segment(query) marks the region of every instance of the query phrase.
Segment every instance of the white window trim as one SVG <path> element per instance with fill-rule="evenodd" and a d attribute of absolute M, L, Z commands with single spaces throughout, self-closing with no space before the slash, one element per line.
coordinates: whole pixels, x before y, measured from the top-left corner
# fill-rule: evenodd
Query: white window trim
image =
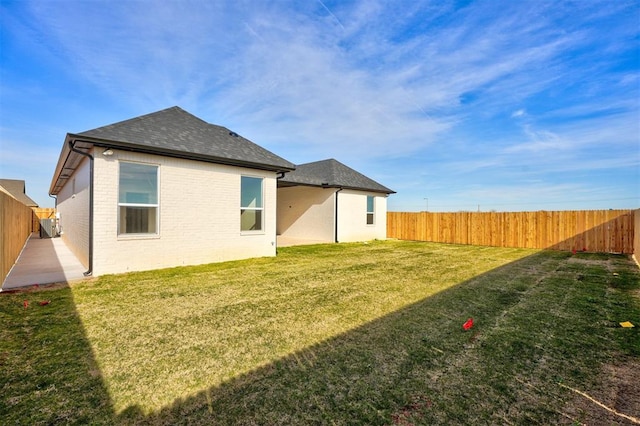
<path fill-rule="evenodd" d="M 242 221 L 240 224 L 240 235 L 266 235 L 265 224 L 265 208 L 266 204 L 265 189 L 265 177 L 263 176 L 242 174 L 240 180 L 242 183 L 242 177 L 245 177 L 261 179 L 261 185 L 262 207 L 242 207 L 242 185 L 240 182 L 240 215 L 243 210 L 248 210 L 261 211 L 261 230 L 242 230 Z M 241 221 L 241 215 L 240 218 Z"/>
<path fill-rule="evenodd" d="M 376 210 L 375 206 L 376 202 L 376 198 L 375 196 L 367 195 L 367 200 L 365 222 L 366 226 L 370 227 L 374 227 L 376 224 L 376 217 L 375 210 Z M 371 197 L 372 199 L 372 204 L 373 210 L 369 212 L 368 205 L 368 198 Z M 370 213 L 372 216 L 372 223 L 368 224 L 368 217 Z"/>
<path fill-rule="evenodd" d="M 116 233 L 118 240 L 125 240 L 156 239 L 160 238 L 160 187 L 161 183 L 160 168 L 160 164 L 156 163 L 149 163 L 138 161 L 119 160 L 118 163 L 118 192 Z M 138 164 L 156 167 L 157 185 L 157 198 L 158 202 L 154 204 L 124 203 L 119 203 L 120 177 L 120 163 Z M 152 233 L 120 233 L 120 207 L 141 207 L 156 208 L 156 232 Z"/>

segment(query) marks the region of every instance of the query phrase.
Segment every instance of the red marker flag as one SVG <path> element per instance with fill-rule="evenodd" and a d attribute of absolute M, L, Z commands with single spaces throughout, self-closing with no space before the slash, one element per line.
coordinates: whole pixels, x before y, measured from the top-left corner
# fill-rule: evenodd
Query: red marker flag
<path fill-rule="evenodd" d="M 469 318 L 462 326 L 464 330 L 469 330 L 473 325 L 473 318 Z"/>

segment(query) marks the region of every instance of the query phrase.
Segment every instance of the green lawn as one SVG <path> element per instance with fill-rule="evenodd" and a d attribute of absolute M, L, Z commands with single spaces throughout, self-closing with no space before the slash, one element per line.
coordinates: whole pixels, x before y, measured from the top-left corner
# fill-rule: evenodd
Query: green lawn
<path fill-rule="evenodd" d="M 141 424 L 547 424 L 588 421 L 590 412 L 574 407 L 578 395 L 569 388 L 600 396 L 606 367 L 625 364 L 640 367 L 640 328 L 620 328 L 619 322 L 628 320 L 640 327 L 640 270 L 627 256 L 570 253 L 394 241 L 282 248 L 276 257 L 102 277 L 69 287 L 0 295 L 0 416 L 5 424 Z M 461 325 L 472 316 L 474 327 L 465 332 Z"/>

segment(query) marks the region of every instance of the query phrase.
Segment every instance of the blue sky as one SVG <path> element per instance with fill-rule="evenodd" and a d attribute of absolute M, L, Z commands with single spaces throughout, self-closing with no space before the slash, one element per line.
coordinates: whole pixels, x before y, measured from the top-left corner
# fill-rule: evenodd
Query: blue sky
<path fill-rule="evenodd" d="M 84 131 L 176 105 L 209 122 L 229 128 L 296 164 L 333 157 L 398 192 L 389 198 L 389 210 L 490 211 L 640 208 L 640 1 L 505 1 L 312 1 L 135 1 L 18 1 L 0 0 L 1 62 L 0 87 L 0 178 L 26 179 L 27 193 L 42 206 L 54 205 L 47 193 L 66 132 Z"/>

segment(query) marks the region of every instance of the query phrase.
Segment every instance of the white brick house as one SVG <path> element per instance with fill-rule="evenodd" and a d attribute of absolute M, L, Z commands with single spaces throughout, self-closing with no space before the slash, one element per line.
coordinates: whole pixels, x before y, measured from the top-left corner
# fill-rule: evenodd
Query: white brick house
<path fill-rule="evenodd" d="M 296 170 L 288 173 L 278 181 L 277 232 L 281 239 L 296 243 L 309 242 L 351 242 L 386 238 L 386 224 L 387 198 L 393 191 L 341 163 L 334 159 L 329 159 L 296 166 Z"/>
<path fill-rule="evenodd" d="M 224 128 L 207 123 L 177 107 L 173 108 L 81 133 L 67 135 L 52 181 L 50 193 L 56 195 L 62 235 L 66 243 L 93 275 L 98 275 L 275 255 L 276 251 L 276 178 L 295 168 L 293 164 Z"/>
<path fill-rule="evenodd" d="M 386 195 L 393 192 L 335 161 L 317 162 L 323 167 L 339 164 L 340 177 L 349 177 L 348 181 L 316 182 L 315 168 L 305 164 L 288 180 L 282 179 L 295 169 L 295 165 L 223 127 L 210 124 L 177 107 L 168 109 L 77 134 L 67 134 L 54 174 L 49 193 L 55 196 L 62 239 L 87 268 L 86 275 L 99 275 L 276 255 L 278 227 L 286 227 L 285 234 L 306 240 L 313 239 L 324 242 L 363 240 L 386 237 Z M 301 209 L 296 218 L 279 203 Z M 322 209 L 307 208 L 321 198 L 326 197 Z M 306 232 L 295 232 L 305 226 Z"/>

